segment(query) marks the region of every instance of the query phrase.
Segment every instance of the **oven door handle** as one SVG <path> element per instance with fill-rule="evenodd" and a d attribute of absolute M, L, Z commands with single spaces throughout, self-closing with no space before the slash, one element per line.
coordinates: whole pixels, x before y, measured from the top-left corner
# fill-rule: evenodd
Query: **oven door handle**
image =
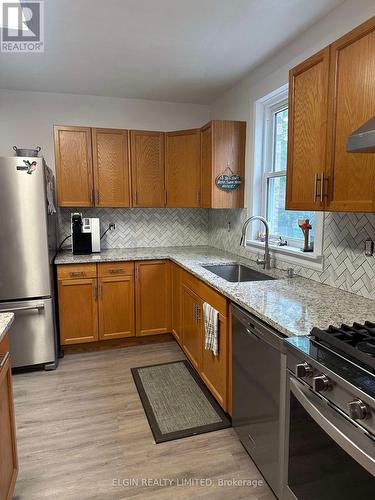
<path fill-rule="evenodd" d="M 299 383 L 296 379 L 290 377 L 290 388 L 293 394 L 306 411 L 321 428 L 345 451 L 357 462 L 369 472 L 370 474 L 375 475 L 375 459 L 363 450 L 328 419 L 315 405 L 311 400 L 307 391 L 311 392 L 310 389 L 305 389 L 303 385 Z M 341 416 L 341 413 L 337 412 L 337 414 Z M 374 446 L 372 442 L 370 446 Z"/>

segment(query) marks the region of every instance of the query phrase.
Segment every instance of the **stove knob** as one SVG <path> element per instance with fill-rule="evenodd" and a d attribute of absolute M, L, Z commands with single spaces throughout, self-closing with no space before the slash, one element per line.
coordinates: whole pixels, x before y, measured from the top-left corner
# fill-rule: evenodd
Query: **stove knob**
<path fill-rule="evenodd" d="M 331 383 L 330 379 L 323 374 L 313 378 L 313 389 L 317 392 L 322 392 L 326 391 L 331 388 Z"/>
<path fill-rule="evenodd" d="M 295 368 L 295 373 L 296 377 L 302 378 L 307 377 L 311 377 L 313 374 L 313 369 L 308 363 L 304 362 L 304 363 L 297 364 Z"/>
<path fill-rule="evenodd" d="M 348 403 L 349 414 L 352 419 L 357 420 L 363 420 L 367 418 L 371 415 L 371 411 L 369 407 L 362 401 L 359 399 L 352 401 Z"/>

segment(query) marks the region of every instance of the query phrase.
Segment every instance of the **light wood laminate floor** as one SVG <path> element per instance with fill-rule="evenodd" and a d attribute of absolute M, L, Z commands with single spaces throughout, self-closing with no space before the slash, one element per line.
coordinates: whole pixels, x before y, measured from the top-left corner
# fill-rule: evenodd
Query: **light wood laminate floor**
<path fill-rule="evenodd" d="M 14 375 L 14 387 L 20 472 L 14 498 L 18 500 L 83 500 L 87 499 L 112 500 L 132 498 L 153 499 L 189 498 L 270 500 L 274 498 L 266 484 L 254 487 L 219 486 L 219 480 L 261 480 L 259 472 L 243 449 L 232 428 L 161 444 L 155 445 L 129 368 L 183 359 L 184 355 L 175 341 L 158 344 L 89 353 L 71 354 L 64 358 L 55 372 L 34 372 Z M 183 481 L 194 482 L 199 479 L 213 481 L 203 486 L 181 486 Z M 151 480 L 148 486 L 142 484 L 142 479 Z M 129 479 L 139 484 L 127 485 Z"/>

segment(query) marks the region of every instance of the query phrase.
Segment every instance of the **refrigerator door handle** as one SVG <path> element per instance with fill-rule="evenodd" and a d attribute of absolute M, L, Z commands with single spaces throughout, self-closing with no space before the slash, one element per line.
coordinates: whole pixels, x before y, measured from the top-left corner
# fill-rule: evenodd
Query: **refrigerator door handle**
<path fill-rule="evenodd" d="M 9 309 L 4 310 L 2 309 L 1 308 L 1 313 L 10 313 L 19 311 L 36 310 L 41 311 L 45 309 L 45 308 L 44 304 L 36 304 L 38 305 L 30 306 L 26 306 Z"/>

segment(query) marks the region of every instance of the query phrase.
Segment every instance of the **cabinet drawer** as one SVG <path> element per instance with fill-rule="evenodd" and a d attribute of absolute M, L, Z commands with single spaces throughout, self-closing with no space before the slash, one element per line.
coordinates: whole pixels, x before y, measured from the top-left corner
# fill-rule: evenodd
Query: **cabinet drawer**
<path fill-rule="evenodd" d="M 68 264 L 66 265 L 59 265 L 57 271 L 57 275 L 59 280 L 66 279 L 74 279 L 91 278 L 95 278 L 97 274 L 96 264 Z"/>
<path fill-rule="evenodd" d="M 98 266 L 98 277 L 115 276 L 130 276 L 134 275 L 134 262 L 109 262 L 107 263 L 100 263 Z"/>

